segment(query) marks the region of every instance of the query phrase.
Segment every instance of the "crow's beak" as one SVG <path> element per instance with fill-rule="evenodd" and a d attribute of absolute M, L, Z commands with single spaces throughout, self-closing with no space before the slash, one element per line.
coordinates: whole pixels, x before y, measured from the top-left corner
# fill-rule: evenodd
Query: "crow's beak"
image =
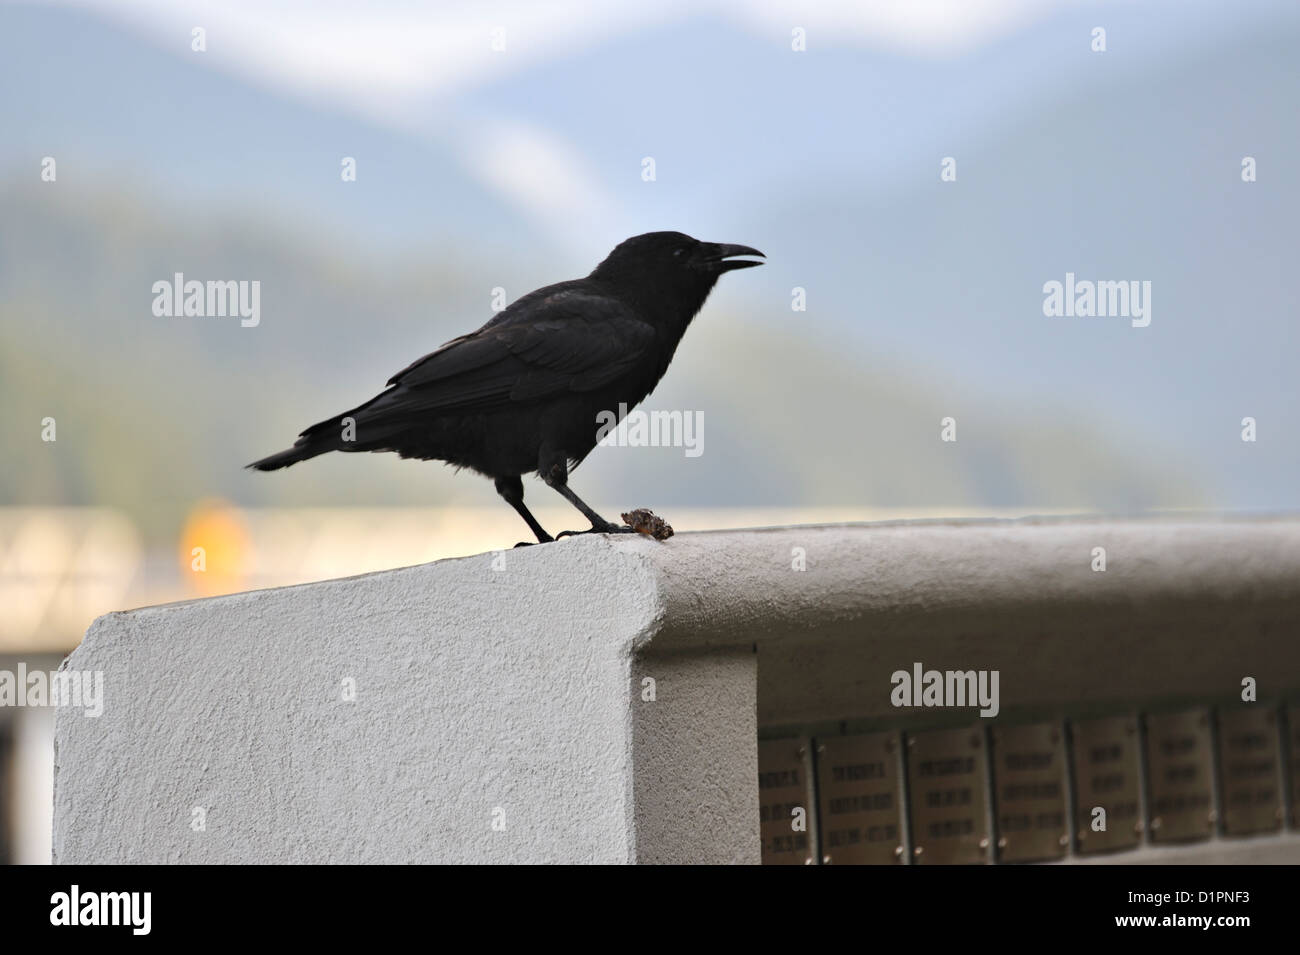
<path fill-rule="evenodd" d="M 748 259 L 738 260 L 730 259 L 734 256 L 751 256 L 764 257 L 763 253 L 748 246 L 733 244 L 711 244 L 706 245 L 704 262 L 707 268 L 713 271 L 721 272 L 757 266 L 765 263 Z"/>

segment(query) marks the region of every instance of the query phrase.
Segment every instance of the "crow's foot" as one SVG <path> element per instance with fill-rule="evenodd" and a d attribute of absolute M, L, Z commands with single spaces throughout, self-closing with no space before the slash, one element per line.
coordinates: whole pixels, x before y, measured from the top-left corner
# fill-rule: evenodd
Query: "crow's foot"
<path fill-rule="evenodd" d="M 569 536 L 577 536 L 596 533 L 601 534 L 621 534 L 636 533 L 635 529 L 628 526 L 616 525 L 608 523 L 598 526 L 594 526 L 586 531 L 574 531 L 568 530 L 561 532 L 557 535 L 557 539 Z"/>
<path fill-rule="evenodd" d="M 553 542 L 555 538 L 552 538 L 548 535 L 546 539 L 537 541 L 522 541 L 513 546 L 516 549 L 523 547 Z"/>

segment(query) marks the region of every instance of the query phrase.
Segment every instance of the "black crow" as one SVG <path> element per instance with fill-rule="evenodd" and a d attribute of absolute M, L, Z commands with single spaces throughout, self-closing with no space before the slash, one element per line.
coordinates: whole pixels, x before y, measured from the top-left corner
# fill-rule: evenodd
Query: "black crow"
<path fill-rule="evenodd" d="M 702 242 L 675 231 L 638 235 L 619 244 L 586 278 L 553 284 L 523 296 L 476 331 L 453 339 L 390 378 L 387 389 L 366 403 L 304 430 L 292 448 L 247 465 L 268 472 L 331 451 L 392 451 L 404 458 L 437 459 L 494 478 L 496 490 L 521 515 L 541 543 L 553 540 L 524 505 L 522 475 L 534 471 L 590 519 L 593 532 L 626 532 L 631 529 L 606 521 L 567 487 L 568 475 L 598 443 L 599 412 L 618 414 L 643 400 L 663 376 L 682 337 L 722 273 L 763 263 L 733 256 L 763 256 L 748 246 Z"/>

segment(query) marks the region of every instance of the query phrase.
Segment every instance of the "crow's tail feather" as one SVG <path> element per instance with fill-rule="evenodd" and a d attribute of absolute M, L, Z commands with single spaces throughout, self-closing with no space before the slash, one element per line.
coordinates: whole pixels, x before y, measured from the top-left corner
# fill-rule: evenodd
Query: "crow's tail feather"
<path fill-rule="evenodd" d="M 337 430 L 344 416 L 340 415 L 314 425 L 303 432 L 292 447 L 249 464 L 245 468 L 263 471 L 277 470 L 331 451 L 345 448 L 337 438 Z"/>
<path fill-rule="evenodd" d="M 245 468 L 263 471 L 271 471 L 287 467 L 300 461 L 307 460 L 333 449 L 319 445 L 313 446 L 305 441 L 288 449 L 248 464 Z"/>

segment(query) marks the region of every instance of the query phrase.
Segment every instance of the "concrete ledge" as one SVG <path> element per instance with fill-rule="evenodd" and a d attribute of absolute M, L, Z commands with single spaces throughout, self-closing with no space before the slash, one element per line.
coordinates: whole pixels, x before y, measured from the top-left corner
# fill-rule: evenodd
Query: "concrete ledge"
<path fill-rule="evenodd" d="M 559 548 L 506 553 L 504 571 L 494 571 L 490 555 L 307 585 L 112 614 L 97 620 L 65 667 L 105 672 L 105 713 L 96 720 L 62 709 L 56 724 L 55 862 L 628 862 L 635 854 L 632 798 L 631 648 L 655 613 L 655 593 L 639 559 L 613 559 L 598 540 Z M 204 809 L 205 831 L 192 828 L 198 808 Z M 355 702 L 343 700 L 348 680 L 355 681 Z M 609 613 L 610 594 L 618 595 L 619 613 Z"/>
<path fill-rule="evenodd" d="M 1031 706 L 1065 698 L 1087 701 L 1146 699 L 1154 692 L 1230 693 L 1243 672 L 1300 686 L 1300 655 L 1292 638 L 1300 618 L 1300 520 L 1023 521 L 822 526 L 680 535 L 669 541 L 590 537 L 345 579 L 111 614 L 97 620 L 64 668 L 104 672 L 105 712 L 97 720 L 62 707 L 56 718 L 55 862 L 758 862 L 757 739 L 760 726 L 890 716 L 887 674 L 910 662 L 1002 668 L 1003 706 Z M 1107 571 L 1092 571 L 1092 548 L 1107 550 Z"/>

